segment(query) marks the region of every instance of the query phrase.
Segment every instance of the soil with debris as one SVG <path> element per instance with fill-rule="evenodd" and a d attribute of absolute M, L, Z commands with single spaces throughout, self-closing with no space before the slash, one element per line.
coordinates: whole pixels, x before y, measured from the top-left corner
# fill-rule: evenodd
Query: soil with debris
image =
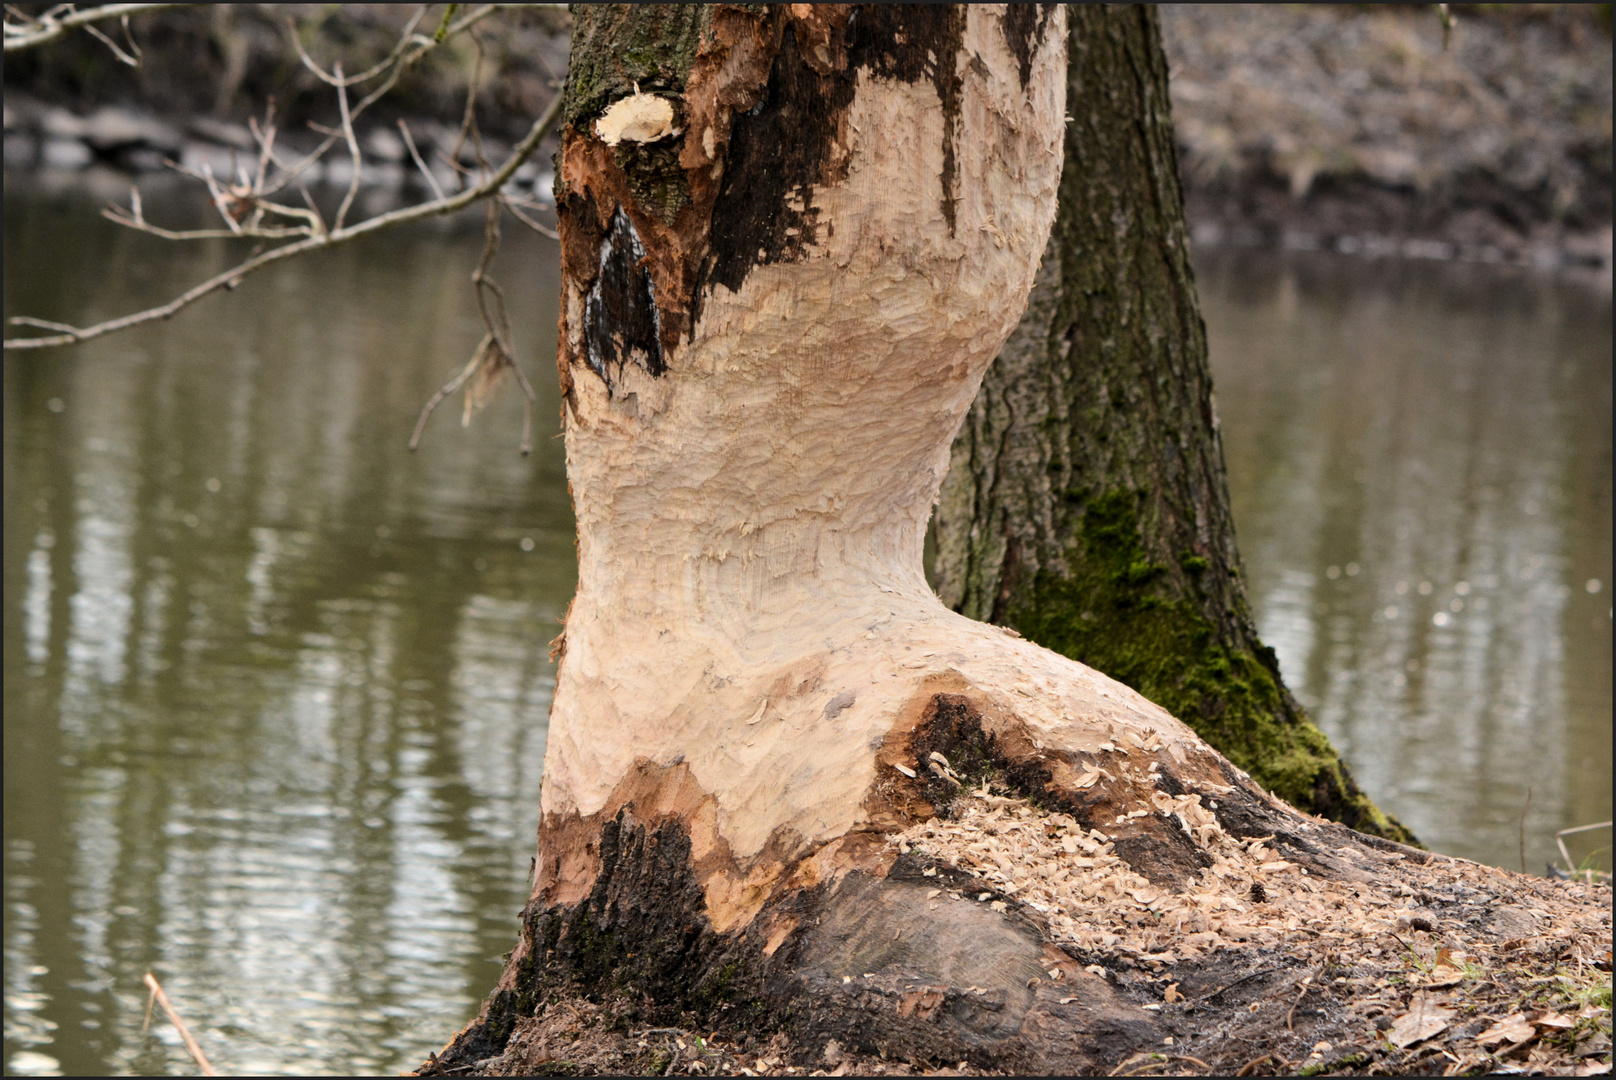
<path fill-rule="evenodd" d="M 1457 19 L 1446 39 L 1435 5 L 1163 5 L 1162 20 L 1189 220 L 1198 242 L 1273 245 L 1356 254 L 1591 268 L 1610 272 L 1612 215 L 1612 62 L 1609 5 L 1452 5 Z"/>
<path fill-rule="evenodd" d="M 1178 890 L 1153 885 L 1127 869 L 1106 834 L 984 785 L 957 800 L 948 815 L 916 824 L 890 841 L 935 884 L 929 904 L 983 904 L 1032 920 L 1072 961 L 1051 965 L 1051 990 L 1084 969 L 1159 1018 L 1160 1045 L 1127 1047 L 1108 1066 L 1107 1075 L 1604 1075 L 1611 1071 L 1611 885 L 1539 879 L 1389 844 L 1382 873 L 1333 875 L 1284 857 L 1271 839 L 1231 837 L 1196 797 L 1160 794 L 1153 812 L 1175 817 L 1208 856 L 1210 866 Z M 978 1062 L 943 1062 L 856 1053 L 852 1047 L 793 1045 L 782 1032 L 685 1026 L 651 1002 L 559 990 L 530 1019 L 522 1019 L 500 1055 L 453 1071 L 481 1075 L 993 1075 Z"/>

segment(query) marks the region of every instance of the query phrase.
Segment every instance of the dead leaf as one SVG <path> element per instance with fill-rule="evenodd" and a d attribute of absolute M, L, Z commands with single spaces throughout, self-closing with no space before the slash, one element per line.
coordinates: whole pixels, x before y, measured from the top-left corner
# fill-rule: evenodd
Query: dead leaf
<path fill-rule="evenodd" d="M 1475 1037 L 1475 1042 L 1486 1047 L 1499 1042 L 1519 1043 L 1531 1038 L 1535 1032 L 1531 1024 L 1526 1021 L 1524 1013 L 1517 1012 L 1497 1020 L 1486 1030 Z"/>
<path fill-rule="evenodd" d="M 1414 994 L 1410 1002 L 1409 1011 L 1395 1020 L 1388 1036 L 1390 1042 L 1402 1049 L 1438 1034 L 1450 1025 L 1455 1013 L 1442 1007 L 1442 1002 L 1421 991 Z"/>
<path fill-rule="evenodd" d="M 1455 986 L 1461 983 L 1465 977 L 1464 972 L 1460 969 L 1448 964 L 1439 964 L 1421 980 L 1423 985 L 1427 989 L 1437 989 Z"/>
<path fill-rule="evenodd" d="M 1164 992 L 1164 1000 L 1168 1003 L 1174 1003 L 1183 999 L 1183 995 L 1180 993 L 1178 988 L 1180 984 L 1175 982 L 1169 985 Z"/>
<path fill-rule="evenodd" d="M 1574 1017 L 1559 1013 L 1549 1012 L 1531 1021 L 1535 1026 L 1560 1030 L 1567 1030 L 1574 1026 L 1576 1022 Z"/>
<path fill-rule="evenodd" d="M 485 336 L 468 365 L 471 373 L 465 386 L 462 426 L 467 428 L 474 412 L 483 408 L 492 397 L 494 391 L 505 378 L 509 376 L 514 367 L 512 360 L 491 334 Z"/>

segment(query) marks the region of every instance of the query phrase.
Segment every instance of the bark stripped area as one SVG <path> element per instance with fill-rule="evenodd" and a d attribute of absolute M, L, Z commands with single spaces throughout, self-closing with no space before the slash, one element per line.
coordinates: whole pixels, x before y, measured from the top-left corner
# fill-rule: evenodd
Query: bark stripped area
<path fill-rule="evenodd" d="M 957 5 L 788 5 L 760 12 L 742 5 L 599 5 L 582 10 L 569 69 L 566 121 L 557 187 L 565 277 L 560 362 L 563 391 L 570 391 L 579 359 L 612 387 L 619 384 L 625 363 L 659 376 L 680 342 L 689 340 L 705 290 L 718 285 L 737 291 L 752 267 L 797 259 L 820 237 L 814 190 L 845 179 L 850 142 L 846 115 L 859 75 L 910 82 L 927 79 L 936 87 L 950 137 L 945 140 L 941 206 L 952 230 L 957 179 L 952 132 L 958 118 L 960 75 L 951 62 L 959 51 L 965 16 Z M 590 129 L 612 103 L 631 94 L 656 94 L 674 102 L 679 133 L 652 142 L 605 145 Z M 1006 19 L 1006 39 L 1018 52 L 1024 86 L 1051 7 L 1027 26 Z"/>
<path fill-rule="evenodd" d="M 937 879 L 964 885 L 969 871 L 901 847 L 900 834 L 954 811 L 972 755 L 1021 796 L 1104 833 L 1117 861 L 1158 890 L 1183 891 L 1218 862 L 1195 806 L 1217 815 L 1218 835 L 1270 834 L 1286 858 L 1324 874 L 1379 867 L 1380 852 L 1342 839 L 1267 796 L 1163 709 L 1092 669 L 943 607 L 924 581 L 923 530 L 947 468 L 950 441 L 1029 292 L 1056 208 L 1066 101 L 1065 11 L 1032 18 L 999 6 L 829 9 L 790 8 L 705 8 L 701 30 L 660 9 L 604 9 L 587 19 L 567 92 L 581 100 L 561 148 L 564 298 L 560 358 L 565 383 L 568 471 L 579 530 L 579 589 L 569 611 L 547 738 L 538 859 L 519 941 L 481 1015 L 423 1070 L 443 1074 L 540 1068 L 544 1026 L 580 999 L 622 1008 L 623 1025 L 697 1022 L 732 1034 L 774 1037 L 795 1066 L 822 1059 L 832 1043 L 871 1053 L 1018 1071 L 1089 1072 L 1166 1036 L 1146 998 L 1086 966 L 1008 892 L 942 905 Z M 608 145 L 592 121 L 652 85 L 679 98 L 644 143 Z M 750 213 L 758 248 L 723 248 L 714 237 L 730 213 Z M 614 94 L 590 96 L 613 43 L 623 58 Z M 796 175 L 763 176 L 769 138 Z M 792 157 L 798 137 L 820 151 Z M 756 174 L 725 188 L 729 170 Z"/>
<path fill-rule="evenodd" d="M 1109 674 L 1167 708 L 1267 787 L 1299 807 L 1373 834 L 1407 842 L 1408 830 L 1376 808 L 1282 681 L 1274 652 L 1262 645 L 1251 617 L 1234 534 L 1207 353 L 1190 262 L 1157 12 L 1153 6 L 1073 8 L 1068 31 L 1072 58 L 1060 209 L 1025 316 L 987 375 L 953 450 L 953 465 L 937 512 L 939 593 L 950 606 L 968 616 L 1014 627 L 1028 638 Z"/>

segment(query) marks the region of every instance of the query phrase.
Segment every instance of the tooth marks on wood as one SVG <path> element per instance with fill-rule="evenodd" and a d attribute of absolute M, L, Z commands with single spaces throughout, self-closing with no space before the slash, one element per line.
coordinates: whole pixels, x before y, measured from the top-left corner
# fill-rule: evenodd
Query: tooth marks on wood
<path fill-rule="evenodd" d="M 943 161 L 941 175 L 941 209 L 951 236 L 955 230 L 958 171 L 955 144 L 962 97 L 962 78 L 958 61 L 965 30 L 967 13 L 964 4 L 924 5 L 879 4 L 862 7 L 848 25 L 850 66 L 868 68 L 872 75 L 909 82 L 930 78 L 941 103 L 944 121 Z M 1022 86 L 1031 75 L 1030 56 Z M 1021 5 L 1006 6 L 1012 12 Z"/>
<path fill-rule="evenodd" d="M 818 210 L 813 203 L 815 188 L 840 181 L 846 174 L 849 146 L 843 131 L 855 86 L 851 71 L 818 73 L 799 49 L 794 27 L 787 25 L 762 95 L 752 109 L 733 118 L 724 176 L 713 217 L 706 282 L 737 291 L 754 265 L 795 261 L 818 236 Z"/>
<path fill-rule="evenodd" d="M 635 229 L 621 208 L 614 215 L 600 245 L 596 275 L 585 301 L 586 358 L 588 366 L 611 387 L 620 380 L 625 363 L 636 363 L 654 377 L 666 372 L 660 337 L 661 327 L 651 279 L 643 264 L 646 254 Z"/>
<path fill-rule="evenodd" d="M 814 190 L 845 180 L 852 147 L 847 117 L 861 69 L 878 78 L 911 83 L 930 79 L 943 106 L 944 138 L 940 184 L 942 214 L 954 232 L 958 166 L 955 155 L 955 135 L 963 85 L 958 60 L 967 17 L 963 5 L 860 5 L 839 28 L 832 25 L 841 8 L 834 12 L 818 12 L 784 26 L 765 88 L 750 110 L 734 116 L 702 286 L 721 284 L 737 292 L 752 266 L 795 261 L 821 236 Z"/>
<path fill-rule="evenodd" d="M 1002 27 L 1007 47 L 1017 61 L 1021 86 L 1024 90 L 1029 84 L 1034 55 L 1042 44 L 1047 26 L 1056 9 L 1054 4 L 1008 4 L 1002 23 Z"/>

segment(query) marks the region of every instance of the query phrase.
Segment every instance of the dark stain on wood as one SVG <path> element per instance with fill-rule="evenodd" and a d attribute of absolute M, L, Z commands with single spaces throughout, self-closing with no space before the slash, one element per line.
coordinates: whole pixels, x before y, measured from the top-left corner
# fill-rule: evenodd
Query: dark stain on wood
<path fill-rule="evenodd" d="M 760 101 L 749 111 L 734 118 L 723 184 L 714 210 L 705 282 L 737 291 L 754 265 L 794 261 L 817 237 L 819 211 L 813 204 L 814 188 L 844 178 L 846 157 L 835 153 L 855 88 L 851 72 L 818 73 L 804 58 L 797 45 L 794 29 L 788 25 Z"/>
<path fill-rule="evenodd" d="M 1042 43 L 1049 21 L 1054 13 L 1056 4 L 1041 4 L 1012 3 L 1007 6 L 1002 25 L 1006 44 L 1018 64 L 1018 72 L 1022 88 L 1026 89 L 1030 81 L 1033 58 Z"/>
<path fill-rule="evenodd" d="M 619 208 L 600 243 L 595 279 L 586 297 L 585 332 L 588 366 L 610 386 L 620 378 L 624 365 L 635 362 L 655 377 L 666 372 L 660 336 L 660 321 L 650 277 L 642 263 L 646 255 L 637 233 L 625 213 Z"/>
<path fill-rule="evenodd" d="M 941 189 L 942 211 L 953 233 L 957 195 L 956 132 L 961 99 L 958 59 L 966 17 L 963 5 L 862 5 L 849 14 L 838 41 L 829 43 L 821 26 L 786 23 L 767 83 L 755 106 L 734 118 L 722 187 L 715 207 L 703 283 L 738 290 L 752 266 L 795 261 L 819 238 L 820 220 L 813 199 L 815 189 L 844 180 L 850 151 L 846 119 L 860 69 L 881 78 L 911 83 L 930 78 L 943 105 L 945 136 Z"/>

